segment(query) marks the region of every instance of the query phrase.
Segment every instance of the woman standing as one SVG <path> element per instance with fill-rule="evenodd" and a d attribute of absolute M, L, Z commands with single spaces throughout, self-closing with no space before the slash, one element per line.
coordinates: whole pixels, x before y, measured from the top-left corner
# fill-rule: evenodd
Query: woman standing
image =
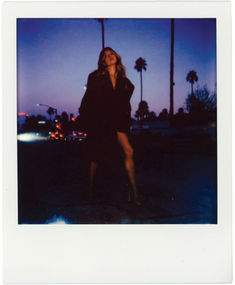
<path fill-rule="evenodd" d="M 80 106 L 79 111 L 81 119 L 85 124 L 88 135 L 87 142 L 89 148 L 90 164 L 90 174 L 89 195 L 92 200 L 94 193 L 94 179 L 98 163 L 103 157 L 109 146 L 117 139 L 125 155 L 125 166 L 131 186 L 132 191 L 128 192 L 128 200 L 130 201 L 132 196 L 135 205 L 142 205 L 138 198 L 135 177 L 135 170 L 133 156 L 133 150 L 128 137 L 130 130 L 131 118 L 130 114 L 131 112 L 130 99 L 134 90 L 134 86 L 126 76 L 125 69 L 121 61 L 121 57 L 110 47 L 106 47 L 100 52 L 98 63 L 98 69 L 90 74 L 88 78 L 87 89 Z"/>

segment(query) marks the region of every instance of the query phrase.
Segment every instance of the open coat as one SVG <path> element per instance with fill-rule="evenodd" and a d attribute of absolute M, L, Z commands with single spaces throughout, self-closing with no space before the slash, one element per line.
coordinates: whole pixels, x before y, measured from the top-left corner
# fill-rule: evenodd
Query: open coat
<path fill-rule="evenodd" d="M 116 139 L 116 132 L 123 132 L 129 135 L 131 120 L 131 109 L 130 100 L 133 93 L 134 87 L 130 80 L 119 75 L 117 78 L 115 87 L 114 89 L 108 71 L 106 74 L 98 76 L 97 71 L 95 71 L 88 75 L 87 89 L 83 97 L 79 110 L 80 116 L 80 120 L 83 130 L 86 130 L 88 134 L 88 140 L 89 152 L 93 160 L 98 154 L 103 157 L 103 152 L 112 146 Z"/>
<path fill-rule="evenodd" d="M 129 133 L 131 118 L 131 110 L 130 99 L 133 93 L 134 85 L 128 79 L 118 75 L 115 88 L 113 88 L 110 78 L 108 73 L 103 75 L 98 76 L 96 70 L 89 75 L 87 85 L 87 89 L 82 100 L 79 110 L 80 115 L 88 134 L 96 135 L 109 135 L 118 131 Z"/>

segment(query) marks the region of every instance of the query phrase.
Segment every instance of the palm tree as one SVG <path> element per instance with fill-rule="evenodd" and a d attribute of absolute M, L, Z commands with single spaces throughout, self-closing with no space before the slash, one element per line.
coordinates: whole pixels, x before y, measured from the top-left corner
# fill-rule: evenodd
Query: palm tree
<path fill-rule="evenodd" d="M 140 119 L 140 126 L 142 126 L 143 122 L 148 118 L 149 114 L 149 110 L 148 103 L 145 101 L 141 101 L 139 104 L 138 109 L 135 114 L 135 116 L 139 121 Z"/>
<path fill-rule="evenodd" d="M 51 117 L 55 112 L 55 110 L 51 107 L 49 107 L 47 111 L 47 113 L 48 113 L 50 117 L 50 121 L 51 121 Z"/>
<path fill-rule="evenodd" d="M 145 101 L 141 101 L 139 105 L 139 110 L 141 119 L 145 119 L 147 118 L 149 114 L 149 110 L 148 103 Z"/>
<path fill-rule="evenodd" d="M 198 81 L 198 77 L 196 71 L 192 70 L 188 72 L 186 79 L 186 81 L 191 83 L 191 95 L 193 95 L 193 84 Z"/>
<path fill-rule="evenodd" d="M 101 23 L 102 33 L 102 48 L 103 50 L 105 45 L 104 36 L 104 18 L 100 18 L 97 20 Z"/>
<path fill-rule="evenodd" d="M 140 58 L 137 59 L 135 63 L 136 63 L 135 67 L 134 68 L 139 72 L 140 72 L 141 89 L 141 98 L 140 102 L 142 102 L 143 92 L 142 74 L 142 72 L 143 68 L 146 72 L 146 67 L 147 65 L 146 60 L 140 57 Z"/>

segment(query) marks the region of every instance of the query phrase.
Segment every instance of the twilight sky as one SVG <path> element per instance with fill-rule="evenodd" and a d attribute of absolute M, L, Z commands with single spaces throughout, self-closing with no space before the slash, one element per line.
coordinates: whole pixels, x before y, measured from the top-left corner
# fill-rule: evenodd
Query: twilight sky
<path fill-rule="evenodd" d="M 58 109 L 58 114 L 64 111 L 78 115 L 78 108 L 85 91 L 84 86 L 87 81 L 88 74 L 97 68 L 98 57 L 102 47 L 102 41 L 101 26 L 97 19 L 18 19 L 17 26 L 18 112 L 23 112 L 46 115 L 47 107 L 36 107 L 37 103 L 46 104 Z M 136 87 L 131 100 L 133 116 L 138 107 L 140 99 L 140 75 L 134 68 L 136 60 L 141 57 L 147 61 L 147 71 L 143 71 L 143 100 L 147 100 L 150 111 L 155 111 L 157 115 L 164 108 L 169 109 L 170 85 L 170 42 L 171 32 L 170 19 L 106 19 L 105 24 L 105 46 L 110 46 L 122 57 L 122 61 L 126 68 L 128 77 Z M 187 73 L 191 70 L 195 70 L 199 78 L 198 85 L 202 88 L 205 84 L 211 92 L 215 92 L 216 80 L 216 19 L 175 19 L 175 25 L 174 96 L 174 112 L 176 113 L 179 107 L 184 107 L 185 99 L 191 89 L 190 85 L 186 80 Z"/>

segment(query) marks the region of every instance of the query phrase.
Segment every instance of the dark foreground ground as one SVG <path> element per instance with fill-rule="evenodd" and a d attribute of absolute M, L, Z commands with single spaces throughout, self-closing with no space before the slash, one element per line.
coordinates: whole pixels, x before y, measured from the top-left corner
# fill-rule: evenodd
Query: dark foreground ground
<path fill-rule="evenodd" d="M 176 138 L 172 140 L 162 140 L 146 137 L 138 138 L 132 138 L 132 143 L 135 149 L 136 179 L 143 205 L 139 207 L 127 202 L 127 189 L 126 184 L 127 180 L 122 159 L 118 159 L 100 166 L 97 173 L 96 188 L 96 200 L 92 203 L 87 200 L 87 185 L 88 181 L 86 161 L 82 154 L 82 144 L 61 142 L 18 142 L 18 178 L 19 224 L 40 224 L 49 223 L 57 218 L 72 224 L 204 224 L 217 223 L 217 196 L 216 151 L 215 144 L 199 138 Z"/>

